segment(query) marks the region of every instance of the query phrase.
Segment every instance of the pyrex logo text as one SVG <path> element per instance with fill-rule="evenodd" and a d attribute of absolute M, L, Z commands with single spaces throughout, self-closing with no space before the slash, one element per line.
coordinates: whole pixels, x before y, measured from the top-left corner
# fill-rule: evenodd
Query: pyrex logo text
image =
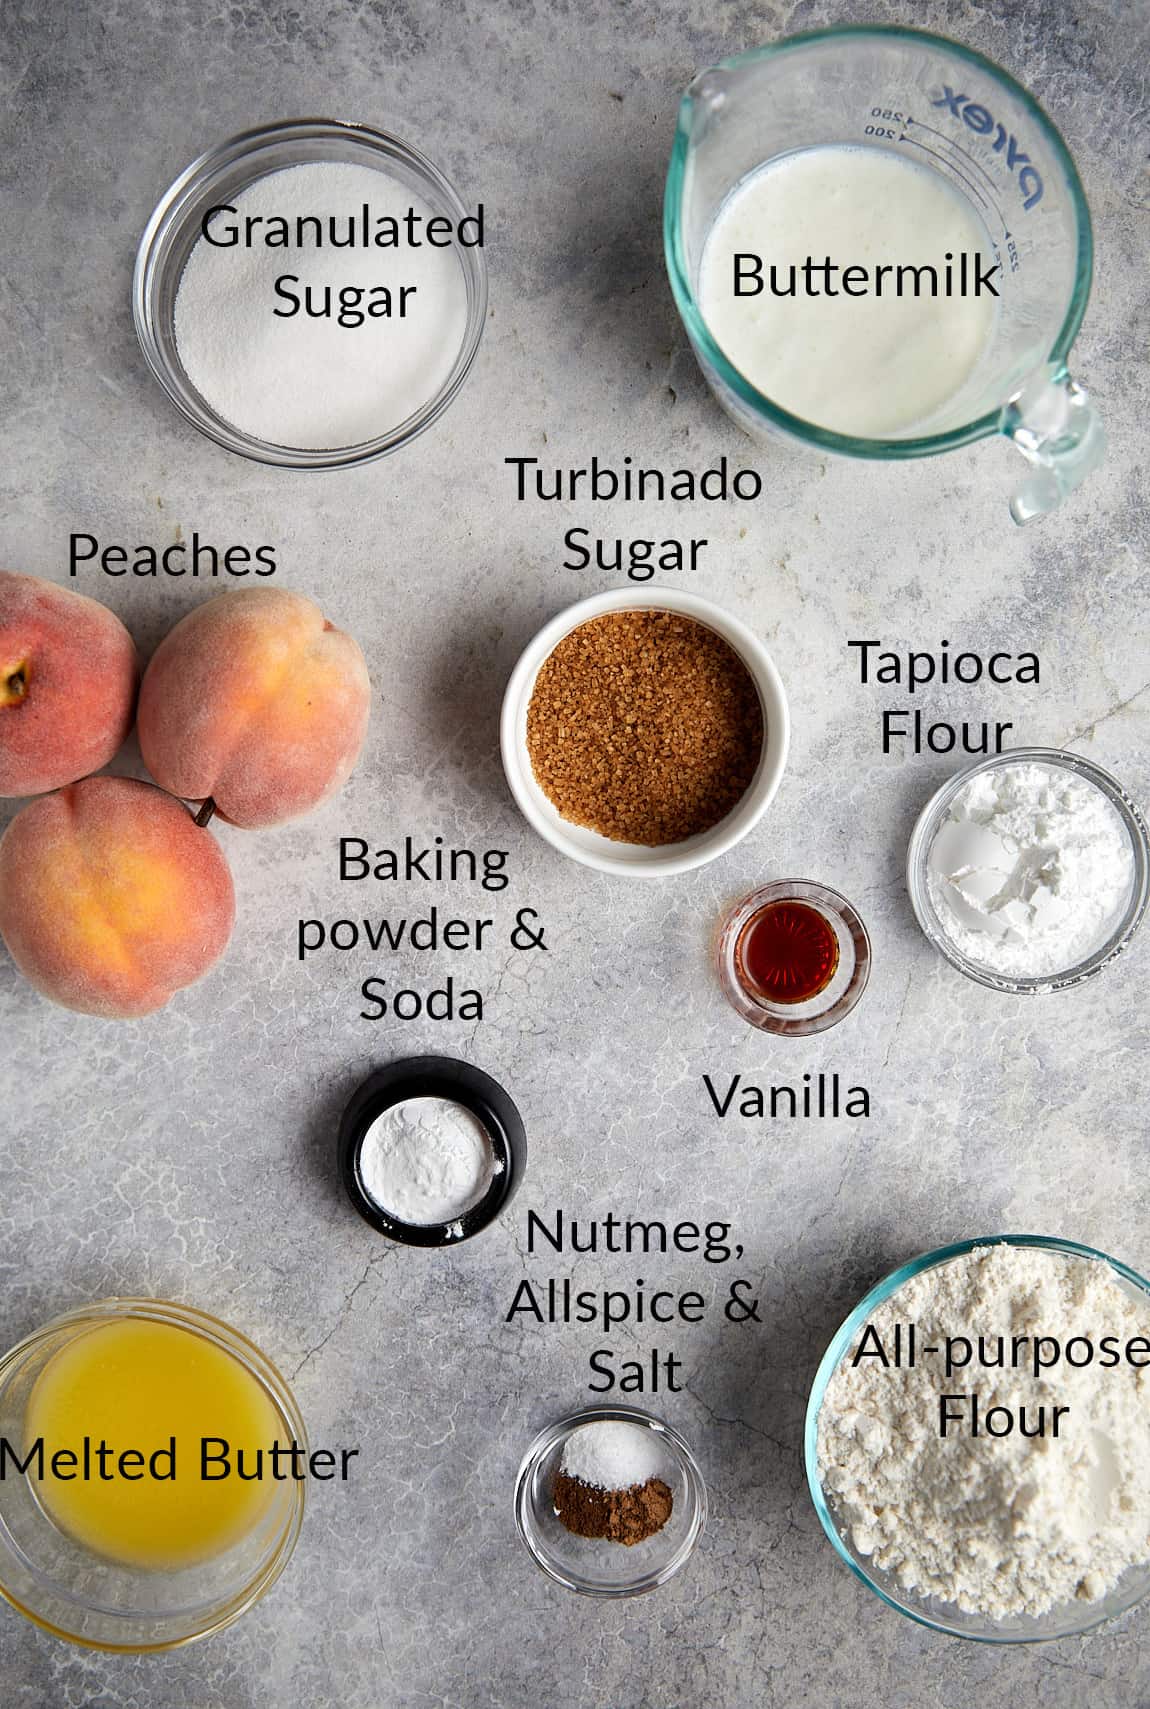
<path fill-rule="evenodd" d="M 944 107 L 963 121 L 976 135 L 988 135 L 992 130 L 996 132 L 992 147 L 994 152 L 1001 154 L 1005 148 L 1006 165 L 1012 173 L 1017 171 L 1018 184 L 1023 196 L 1024 209 L 1029 210 L 1041 200 L 1043 193 L 1043 182 L 1039 173 L 1019 146 L 1016 138 L 1000 123 L 996 124 L 991 114 L 984 106 L 970 101 L 967 95 L 954 93 L 950 87 L 944 85 L 944 95 L 931 103 L 936 107 Z"/>

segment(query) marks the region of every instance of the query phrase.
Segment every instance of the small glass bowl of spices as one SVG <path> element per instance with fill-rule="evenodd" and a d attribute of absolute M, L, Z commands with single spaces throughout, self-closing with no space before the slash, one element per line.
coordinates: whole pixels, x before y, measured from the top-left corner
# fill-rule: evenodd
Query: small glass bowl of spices
<path fill-rule="evenodd" d="M 869 936 L 859 915 L 845 898 L 825 886 L 807 881 L 778 881 L 759 888 L 732 908 L 720 926 L 716 953 L 721 986 L 730 1003 L 745 1020 L 761 1030 L 787 1036 L 805 1036 L 824 1031 L 841 1021 L 860 1000 L 868 980 L 871 960 Z"/>
<path fill-rule="evenodd" d="M 352 466 L 394 452 L 428 428 L 454 400 L 472 365 L 485 322 L 487 293 L 482 207 L 468 210 L 444 175 L 419 151 L 386 132 L 341 121 L 303 118 L 242 133 L 210 150 L 188 167 L 161 198 L 141 239 L 133 281 L 133 313 L 142 351 L 156 379 L 185 419 L 222 447 L 260 462 L 301 470 Z"/>
<path fill-rule="evenodd" d="M 338 1145 L 339 1170 L 349 1198 L 362 1217 L 380 1233 L 402 1244 L 429 1247 L 454 1245 L 481 1232 L 509 1205 L 526 1166 L 526 1138 L 520 1114 L 508 1094 L 495 1080 L 470 1064 L 444 1057 L 426 1056 L 399 1060 L 372 1074 L 350 1099 L 341 1122 Z"/>
<path fill-rule="evenodd" d="M 554 1581 L 579 1594 L 607 1598 L 634 1597 L 656 1588 L 680 1570 L 692 1552 L 706 1521 L 707 1501 L 702 1474 L 686 1443 L 672 1428 L 645 1411 L 629 1407 L 591 1407 L 546 1428 L 531 1445 L 520 1469 L 514 1497 L 519 1535 L 538 1566 Z"/>
<path fill-rule="evenodd" d="M 524 651 L 509 681 L 502 710 L 501 745 L 505 773 L 518 805 L 535 830 L 564 854 L 599 871 L 643 877 L 669 876 L 707 863 L 736 845 L 762 817 L 778 788 L 788 754 L 789 724 L 785 692 L 769 653 L 748 627 L 708 601 L 674 589 L 617 590 L 578 602 L 549 622 Z"/>
<path fill-rule="evenodd" d="M 913 909 L 926 937 L 954 967 L 979 984 L 1001 991 L 1029 995 L 1070 988 L 1097 974 L 1130 946 L 1150 901 L 1150 837 L 1142 812 L 1114 777 L 1085 757 L 1066 751 L 1034 747 L 1008 750 L 956 773 L 928 801 L 911 835 L 907 860 L 907 886 Z"/>

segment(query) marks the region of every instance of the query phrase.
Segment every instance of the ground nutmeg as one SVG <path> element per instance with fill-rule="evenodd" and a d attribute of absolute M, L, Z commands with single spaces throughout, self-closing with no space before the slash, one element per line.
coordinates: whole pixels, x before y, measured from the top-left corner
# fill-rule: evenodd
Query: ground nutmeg
<path fill-rule="evenodd" d="M 672 611 L 636 610 L 607 613 L 579 625 L 558 643 L 539 670 L 527 714 L 527 747 L 537 782 L 562 817 L 611 839 L 646 846 L 668 845 L 708 830 L 726 816 L 743 796 L 756 771 L 763 743 L 763 713 L 757 690 L 745 665 L 724 639 L 700 622 Z"/>
<path fill-rule="evenodd" d="M 555 1511 L 562 1524 L 574 1534 L 588 1538 L 609 1540 L 630 1546 L 645 1540 L 662 1529 L 670 1517 L 673 1506 L 672 1491 L 661 1478 L 651 1477 L 641 1484 L 624 1489 L 609 1490 L 596 1487 L 560 1471 L 555 1478 L 553 1493 Z"/>

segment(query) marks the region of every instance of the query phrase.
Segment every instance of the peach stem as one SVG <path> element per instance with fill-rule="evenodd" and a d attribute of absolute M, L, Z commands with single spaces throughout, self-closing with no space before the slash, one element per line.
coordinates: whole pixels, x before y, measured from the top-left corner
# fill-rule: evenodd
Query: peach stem
<path fill-rule="evenodd" d="M 200 828 L 206 827 L 214 816 L 216 809 L 214 798 L 208 797 L 202 803 L 198 811 L 194 816 L 194 823 Z"/>

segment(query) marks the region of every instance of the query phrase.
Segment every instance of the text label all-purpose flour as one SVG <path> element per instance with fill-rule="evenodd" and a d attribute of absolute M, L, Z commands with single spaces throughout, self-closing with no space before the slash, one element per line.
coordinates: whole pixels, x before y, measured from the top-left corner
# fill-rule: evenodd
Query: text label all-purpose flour
<path fill-rule="evenodd" d="M 1043 1614 L 1063 1602 L 1101 1599 L 1128 1569 L 1150 1561 L 1150 1302 L 1101 1261 L 1040 1248 L 995 1243 L 927 1270 L 904 1285 L 876 1311 L 840 1363 L 827 1388 L 818 1417 L 818 1466 L 826 1496 L 855 1547 L 907 1591 L 936 1598 L 994 1619 Z"/>
<path fill-rule="evenodd" d="M 843 434 L 880 438 L 926 422 L 964 387 L 988 344 L 995 317 L 993 288 L 975 294 L 975 270 L 988 263 L 990 242 L 970 203 L 939 174 L 881 149 L 862 146 L 823 146 L 790 153 L 763 165 L 737 185 L 718 212 L 705 244 L 698 289 L 703 319 L 728 359 L 761 393 L 796 416 Z M 949 257 L 968 256 L 967 294 L 930 294 L 918 269 L 932 267 L 943 282 Z M 809 257 L 816 269 L 814 296 L 803 287 L 803 269 Z M 748 295 L 756 282 L 743 256 L 762 262 L 762 288 Z M 791 268 L 796 270 L 793 292 L 784 296 Z M 851 271 L 865 286 L 855 295 Z M 821 276 L 824 260 L 837 270 Z M 905 269 L 901 289 L 896 269 Z"/>
<path fill-rule="evenodd" d="M 392 431 L 437 395 L 451 371 L 465 336 L 468 295 L 455 241 L 482 241 L 479 219 L 460 222 L 470 231 L 452 233 L 452 222 L 434 213 L 407 185 L 372 167 L 348 163 L 309 163 L 266 174 L 207 219 L 181 277 L 174 314 L 177 348 L 188 379 L 220 417 L 243 432 L 267 443 L 305 450 L 330 450 L 359 445 Z"/>

